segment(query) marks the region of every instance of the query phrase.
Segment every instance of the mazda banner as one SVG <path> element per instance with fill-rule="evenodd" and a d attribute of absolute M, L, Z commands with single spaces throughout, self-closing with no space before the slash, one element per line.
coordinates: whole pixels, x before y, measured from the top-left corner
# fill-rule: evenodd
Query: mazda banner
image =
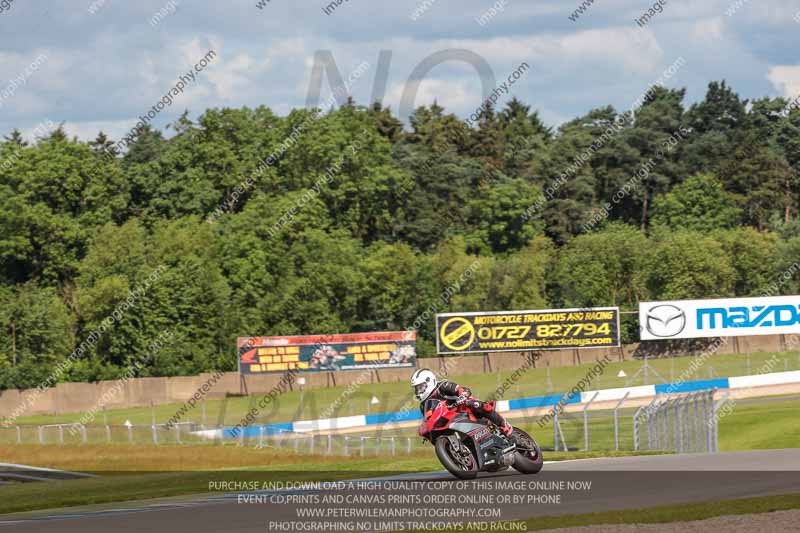
<path fill-rule="evenodd" d="M 787 334 L 800 333 L 800 296 L 765 297 L 667 301 L 659 302 L 640 302 L 639 308 L 641 340 L 654 340 L 777 334 Z"/>

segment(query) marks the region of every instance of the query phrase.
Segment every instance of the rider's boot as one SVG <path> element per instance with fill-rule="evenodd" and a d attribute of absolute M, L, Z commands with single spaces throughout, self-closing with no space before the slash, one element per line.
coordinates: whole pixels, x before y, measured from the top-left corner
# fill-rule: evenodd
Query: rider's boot
<path fill-rule="evenodd" d="M 487 405 L 488 418 L 497 426 L 501 429 L 501 430 L 507 437 L 511 435 L 513 431 L 513 428 L 510 423 L 508 423 L 506 419 L 494 410 L 493 402 Z"/>

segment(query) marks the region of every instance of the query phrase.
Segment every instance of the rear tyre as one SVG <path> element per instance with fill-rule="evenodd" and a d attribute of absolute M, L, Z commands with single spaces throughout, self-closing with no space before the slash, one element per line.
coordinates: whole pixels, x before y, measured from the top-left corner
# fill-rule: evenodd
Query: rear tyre
<path fill-rule="evenodd" d="M 450 441 L 445 435 L 436 440 L 435 445 L 436 455 L 446 470 L 456 477 L 463 480 L 474 479 L 478 472 L 476 459 L 467 446 L 461 444 L 466 453 L 454 450 Z"/>
<path fill-rule="evenodd" d="M 511 439 L 516 443 L 519 448 L 516 452 L 513 468 L 523 474 L 536 474 L 543 468 L 543 458 L 540 447 L 530 435 L 520 429 L 515 427 L 511 435 Z"/>

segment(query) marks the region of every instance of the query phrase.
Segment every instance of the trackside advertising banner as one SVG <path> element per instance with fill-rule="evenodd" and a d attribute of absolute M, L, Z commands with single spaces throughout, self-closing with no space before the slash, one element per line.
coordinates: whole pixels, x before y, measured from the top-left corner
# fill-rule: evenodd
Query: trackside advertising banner
<path fill-rule="evenodd" d="M 642 340 L 676 339 L 800 333 L 800 296 L 777 296 L 767 297 L 668 301 L 658 302 L 642 302 L 638 305 Z"/>
<path fill-rule="evenodd" d="M 288 370 L 309 371 L 352 370 L 365 368 L 406 367 L 414 367 L 416 358 L 415 344 L 416 340 L 416 332 L 412 331 L 392 332 L 266 337 L 244 337 L 237 340 L 240 373 L 247 374 L 275 372 L 283 372 Z"/>
<path fill-rule="evenodd" d="M 438 354 L 539 350 L 575 348 L 619 347 L 619 309 L 615 307 L 599 308 L 511 311 L 436 314 L 437 350 Z"/>

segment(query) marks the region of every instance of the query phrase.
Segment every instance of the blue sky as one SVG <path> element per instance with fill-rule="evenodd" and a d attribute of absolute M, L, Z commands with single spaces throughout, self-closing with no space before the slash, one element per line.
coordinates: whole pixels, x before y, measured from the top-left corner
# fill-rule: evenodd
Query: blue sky
<path fill-rule="evenodd" d="M 794 98 L 800 91 L 800 24 L 792 19 L 800 10 L 800 0 L 668 0 L 663 10 L 642 29 L 634 22 L 653 2 L 626 0 L 597 0 L 574 22 L 568 18 L 579 5 L 580 0 L 347 0 L 328 16 L 322 9 L 330 0 L 271 0 L 260 10 L 256 0 L 207 1 L 203 0 L 60 0 L 45 2 L 14 0 L 0 15 L 0 135 L 16 127 L 30 133 L 41 121 L 64 122 L 68 133 L 92 139 L 101 128 L 117 140 L 211 48 L 219 57 L 158 116 L 157 125 L 163 126 L 188 108 L 192 117 L 210 107 L 268 106 L 280 114 L 305 105 L 316 51 L 329 49 L 344 77 L 366 61 L 370 65 L 350 89 L 359 104 L 370 101 L 380 50 L 392 50 L 384 101 L 397 113 L 402 92 L 413 69 L 430 54 L 452 49 L 468 50 L 487 61 L 499 83 L 523 61 L 531 69 L 500 99 L 502 103 L 514 95 L 536 108 L 551 126 L 605 104 L 625 110 L 680 57 L 685 63 L 664 83 L 668 87 L 687 87 L 687 103 L 701 99 L 710 80 L 726 79 L 745 99 L 780 95 Z M 464 118 L 483 100 L 481 80 L 472 65 L 455 60 L 439 64 L 419 84 L 417 105 L 438 102 Z M 497 3 L 506 4 L 482 26 L 476 19 Z M 155 25 L 150 20 L 159 10 L 166 15 Z M 424 5 L 428 8 L 412 21 L 414 10 Z M 323 80 L 323 99 L 327 97 L 328 79 Z"/>

